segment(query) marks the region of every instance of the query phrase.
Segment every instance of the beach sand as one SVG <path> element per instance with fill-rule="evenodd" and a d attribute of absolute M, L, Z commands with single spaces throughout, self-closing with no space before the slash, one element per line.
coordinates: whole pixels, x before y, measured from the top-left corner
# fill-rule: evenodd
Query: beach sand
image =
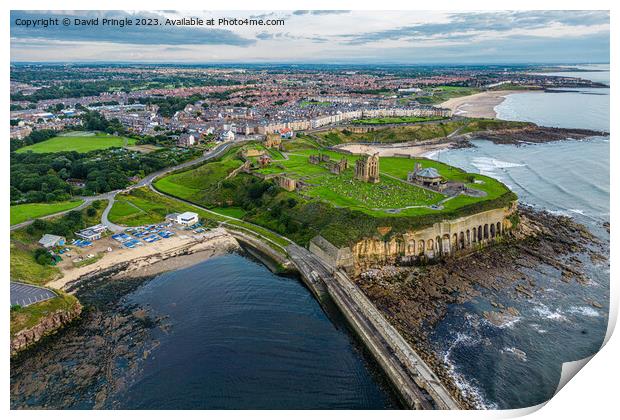
<path fill-rule="evenodd" d="M 393 144 L 377 145 L 347 144 L 339 145 L 333 148 L 345 151 L 355 154 L 370 154 L 379 153 L 379 157 L 424 157 L 434 153 L 440 150 L 444 150 L 453 146 L 454 143 L 442 139 L 422 142 L 410 142 Z"/>
<path fill-rule="evenodd" d="M 454 116 L 461 116 L 477 118 L 496 118 L 496 113 L 493 108 L 502 103 L 505 99 L 506 95 L 520 93 L 523 91 L 507 90 L 499 91 L 487 91 L 472 95 L 455 98 L 450 99 L 440 104 L 439 106 L 452 110 Z"/>
<path fill-rule="evenodd" d="M 237 241 L 224 228 L 219 228 L 200 234 L 182 234 L 157 242 L 131 249 L 116 246 L 112 252 L 103 252 L 103 257 L 94 263 L 80 267 L 75 267 L 69 263 L 61 267 L 62 277 L 46 284 L 49 287 L 60 289 L 83 276 L 106 270 L 124 263 L 130 263 L 128 267 L 123 271 L 122 276 L 139 276 L 152 275 L 192 265 L 212 256 L 219 255 L 239 248 Z M 99 246 L 106 247 L 112 239 L 96 241 Z"/>

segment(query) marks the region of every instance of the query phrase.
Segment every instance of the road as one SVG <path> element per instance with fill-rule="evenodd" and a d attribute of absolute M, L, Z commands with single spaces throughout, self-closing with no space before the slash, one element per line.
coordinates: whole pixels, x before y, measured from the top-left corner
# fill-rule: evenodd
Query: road
<path fill-rule="evenodd" d="M 25 307 L 35 303 L 51 299 L 57 296 L 53 291 L 45 288 L 11 281 L 10 286 L 10 306 L 19 305 Z"/>
<path fill-rule="evenodd" d="M 86 196 L 74 197 L 85 201 L 81 205 L 72 209 L 40 217 L 38 219 L 48 219 L 60 216 L 68 213 L 71 211 L 81 210 L 89 205 L 94 201 L 101 200 L 107 200 L 108 204 L 102 216 L 102 223 L 110 227 L 111 231 L 120 231 L 124 228 L 109 221 L 108 216 L 115 200 L 116 195 L 120 192 L 129 191 L 136 188 L 150 186 L 155 179 L 166 174 L 182 169 L 190 167 L 218 157 L 225 153 L 231 146 L 242 144 L 250 140 L 242 139 L 232 141 L 220 144 L 213 149 L 204 153 L 201 157 L 149 174 L 134 184 L 123 190 L 116 190 L 93 196 Z M 23 228 L 31 224 L 34 219 L 32 219 L 21 223 L 10 226 L 11 231 Z"/>
<path fill-rule="evenodd" d="M 323 282 L 333 300 L 349 320 L 367 346 L 383 366 L 385 371 L 395 384 L 410 407 L 421 409 L 460 409 L 458 404 L 425 362 L 421 359 L 404 339 L 345 273 L 335 270 L 327 265 L 315 255 L 306 249 L 295 245 L 289 245 L 287 250 L 291 259 L 308 280 L 313 283 Z"/>

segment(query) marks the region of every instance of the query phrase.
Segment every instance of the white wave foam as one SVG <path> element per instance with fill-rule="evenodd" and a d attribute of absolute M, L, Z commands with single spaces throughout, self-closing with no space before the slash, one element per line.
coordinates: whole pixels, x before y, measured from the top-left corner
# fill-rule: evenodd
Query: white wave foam
<path fill-rule="evenodd" d="M 596 317 L 601 316 L 599 312 L 593 308 L 585 306 L 580 306 L 578 307 L 572 307 L 567 310 L 568 313 L 575 314 L 579 314 L 585 316 L 592 317 Z"/>
<path fill-rule="evenodd" d="M 521 350 L 514 347 L 505 347 L 499 352 L 504 353 L 508 353 L 513 355 L 520 359 L 521 361 L 525 362 L 527 361 L 527 357 L 525 352 Z"/>
<path fill-rule="evenodd" d="M 566 320 L 566 318 L 561 311 L 557 310 L 557 311 L 552 310 L 548 307 L 542 303 L 538 303 L 538 305 L 532 309 L 542 317 L 546 319 L 564 321 Z"/>
<path fill-rule="evenodd" d="M 568 209 L 568 211 L 581 215 L 585 215 L 585 211 L 580 209 Z"/>
<path fill-rule="evenodd" d="M 466 379 L 464 375 L 460 373 L 454 363 L 450 358 L 452 351 L 456 345 L 461 344 L 473 345 L 480 341 L 468 335 L 461 333 L 457 333 L 455 339 L 450 346 L 444 353 L 440 355 L 448 370 L 448 373 L 464 396 L 473 399 L 477 409 L 486 409 L 491 410 L 498 409 L 498 404 L 487 402 L 485 399 L 480 388 L 476 386 Z"/>
<path fill-rule="evenodd" d="M 528 165 L 518 163 L 503 161 L 498 159 L 487 157 L 477 157 L 471 162 L 473 166 L 477 168 L 480 173 L 485 175 L 492 176 L 497 175 L 496 170 L 500 169 L 504 169 L 518 167 L 523 167 Z"/>
<path fill-rule="evenodd" d="M 541 334 L 547 333 L 547 330 L 544 329 L 539 326 L 541 325 L 535 324 L 531 324 L 532 328 L 534 328 L 535 331 Z"/>

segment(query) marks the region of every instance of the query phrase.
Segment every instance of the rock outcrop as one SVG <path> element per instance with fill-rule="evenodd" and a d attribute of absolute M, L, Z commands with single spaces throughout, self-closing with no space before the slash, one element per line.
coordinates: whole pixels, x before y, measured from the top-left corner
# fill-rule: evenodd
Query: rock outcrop
<path fill-rule="evenodd" d="M 18 332 L 11 338 L 10 349 L 11 355 L 15 355 L 20 351 L 32 345 L 40 340 L 44 337 L 53 333 L 65 325 L 78 318 L 82 311 L 82 306 L 78 302 L 69 310 L 59 310 L 51 313 L 42 318 L 37 324 L 30 328 Z"/>

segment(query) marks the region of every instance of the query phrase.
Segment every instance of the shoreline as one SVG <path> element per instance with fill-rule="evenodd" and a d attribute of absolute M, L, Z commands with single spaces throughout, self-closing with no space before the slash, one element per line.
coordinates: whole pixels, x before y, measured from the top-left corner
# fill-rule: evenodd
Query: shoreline
<path fill-rule="evenodd" d="M 170 238 L 165 241 L 134 249 L 122 249 L 104 257 L 90 265 L 74 268 L 64 271 L 63 276 L 46 284 L 47 287 L 64 290 L 72 288 L 74 284 L 101 274 L 114 272 L 113 277 L 120 275 L 132 278 L 155 275 L 167 271 L 183 268 L 196 263 L 203 259 L 209 258 L 239 248 L 239 244 L 232 235 L 222 228 L 217 228 L 203 234 L 190 236 Z"/>
<path fill-rule="evenodd" d="M 453 98 L 439 104 L 440 107 L 447 108 L 451 110 L 454 116 L 462 116 L 474 118 L 497 118 L 497 114 L 494 108 L 505 100 L 507 95 L 528 92 L 523 90 L 500 90 L 496 91 L 487 91 L 471 95 Z"/>

